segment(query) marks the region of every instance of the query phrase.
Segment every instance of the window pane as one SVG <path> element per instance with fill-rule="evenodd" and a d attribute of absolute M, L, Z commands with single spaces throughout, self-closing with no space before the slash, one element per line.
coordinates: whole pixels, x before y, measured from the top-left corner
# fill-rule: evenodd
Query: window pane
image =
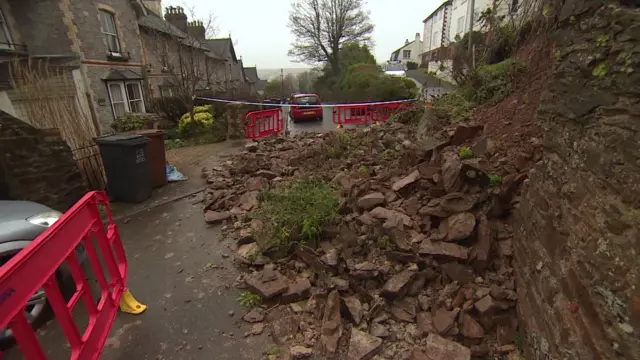
<path fill-rule="evenodd" d="M 140 100 L 136 100 L 134 101 L 130 101 L 130 104 L 131 112 L 137 113 L 141 113 L 143 112 L 142 101 Z"/>
<path fill-rule="evenodd" d="M 125 86 L 127 87 L 127 92 L 129 100 L 138 100 L 142 98 L 141 94 L 140 93 L 140 88 L 139 84 L 135 83 L 129 83 Z"/>
<path fill-rule="evenodd" d="M 108 50 L 112 52 L 119 52 L 119 45 L 117 37 L 113 35 L 105 34 L 107 41 Z"/>
<path fill-rule="evenodd" d="M 0 46 L 4 47 L 8 47 L 10 41 L 5 31 L 4 25 L 2 24 L 0 24 Z"/>
<path fill-rule="evenodd" d="M 125 103 L 121 102 L 122 103 L 114 103 L 113 106 L 116 117 L 117 118 L 122 116 L 126 114 L 126 110 Z"/>
<path fill-rule="evenodd" d="M 112 102 L 123 102 L 124 100 L 121 88 L 121 84 L 114 83 L 116 84 L 110 84 L 109 86 Z"/>
<path fill-rule="evenodd" d="M 109 13 L 104 11 L 100 11 L 100 17 L 104 33 L 116 34 L 115 23 L 113 15 Z"/>

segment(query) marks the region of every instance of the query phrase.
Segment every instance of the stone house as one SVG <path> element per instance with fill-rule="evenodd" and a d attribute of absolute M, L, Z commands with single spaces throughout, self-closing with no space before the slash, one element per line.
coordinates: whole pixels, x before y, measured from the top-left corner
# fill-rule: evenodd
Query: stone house
<path fill-rule="evenodd" d="M 421 53 L 421 67 L 434 72 L 439 76 L 450 80 L 450 75 L 451 61 L 446 58 L 446 51 L 442 51 L 448 46 L 451 40 L 450 36 L 452 0 L 448 0 L 444 2 L 423 20 L 423 47 Z"/>
<path fill-rule="evenodd" d="M 236 54 L 231 37 L 226 38 L 208 39 L 205 42 L 212 53 L 217 57 L 222 59 L 225 63 L 225 68 L 224 72 L 216 74 L 216 84 L 225 89 L 230 90 L 243 88 L 246 83 L 246 79 L 241 59 Z"/>
<path fill-rule="evenodd" d="M 5 40 L 0 51 L 5 53 L 4 62 L 6 68 L 9 57 L 19 56 L 59 62 L 63 61 L 75 63 L 68 74 L 73 80 L 72 85 L 75 98 L 74 104 L 80 112 L 89 114 L 88 118 L 80 121 L 91 121 L 97 132 L 109 131 L 111 123 L 116 117 L 128 112 L 146 112 L 144 91 L 143 53 L 136 19 L 147 12 L 141 0 L 47 0 L 0 0 L 1 21 L 0 32 L 0 41 Z M 20 108 L 20 94 L 8 91 L 0 97 L 0 109 L 31 122 L 36 119 L 29 119 Z"/>
<path fill-rule="evenodd" d="M 149 11 L 144 15 L 138 18 L 148 88 L 150 97 L 169 96 L 179 95 L 190 96 L 196 91 L 211 90 L 219 90 L 215 80 L 224 78 L 225 61 L 210 50 L 205 41 L 206 31 L 203 23 L 199 21 L 188 22 L 187 16 L 181 7 L 167 7 L 164 19 L 153 11 Z"/>

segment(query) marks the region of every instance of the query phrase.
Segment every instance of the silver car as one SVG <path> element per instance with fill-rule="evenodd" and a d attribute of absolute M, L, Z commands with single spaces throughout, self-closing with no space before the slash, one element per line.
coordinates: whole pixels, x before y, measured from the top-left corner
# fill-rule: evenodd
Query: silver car
<path fill-rule="evenodd" d="M 62 213 L 40 204 L 26 201 L 1 200 L 0 205 L 0 267 L 17 254 L 60 218 Z M 40 289 L 30 300 L 27 304 L 25 311 L 28 319 L 33 328 L 38 328 L 48 321 L 52 317 L 52 312 L 49 308 L 44 290 Z M 57 282 L 66 296 L 74 289 L 74 284 L 69 270 L 63 266 L 56 272 Z M 14 341 L 10 328 L 0 329 L 0 351 L 13 345 Z M 79 246 L 76 250 L 82 263 L 86 258 L 83 247 Z"/>

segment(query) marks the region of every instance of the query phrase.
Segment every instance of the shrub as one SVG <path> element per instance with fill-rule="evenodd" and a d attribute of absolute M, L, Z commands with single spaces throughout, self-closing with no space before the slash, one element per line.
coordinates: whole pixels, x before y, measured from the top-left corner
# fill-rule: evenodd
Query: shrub
<path fill-rule="evenodd" d="M 419 64 L 415 62 L 410 62 L 412 61 L 408 62 L 407 61 L 406 68 L 407 66 L 407 70 L 413 70 L 418 68 L 419 66 Z"/>
<path fill-rule="evenodd" d="M 214 123 L 213 112 L 210 105 L 206 105 L 204 106 L 197 106 L 193 108 L 193 117 L 190 112 L 188 112 L 182 115 L 178 123 L 178 133 L 183 137 L 187 137 L 192 136 L 205 130 L 210 130 Z"/>
<path fill-rule="evenodd" d="M 150 107 L 152 111 L 158 114 L 168 121 L 177 125 L 182 115 L 188 112 L 188 107 L 182 98 L 176 97 L 162 97 L 151 99 L 150 103 Z"/>
<path fill-rule="evenodd" d="M 328 184 L 315 179 L 300 179 L 285 186 L 268 191 L 261 194 L 261 206 L 253 216 L 263 221 L 264 224 L 270 224 L 258 235 L 260 242 L 271 247 L 286 247 L 295 242 L 307 243 L 314 242 L 318 240 L 324 226 L 331 222 L 337 214 L 340 204 L 340 198 L 333 187 Z"/>
<path fill-rule="evenodd" d="M 146 129 L 148 121 L 147 117 L 143 115 L 139 114 L 128 113 L 118 118 L 112 123 L 111 128 L 116 132 L 124 132 L 138 130 Z"/>
<path fill-rule="evenodd" d="M 473 151 L 467 146 L 462 146 L 459 150 L 459 155 L 460 159 L 464 159 L 473 157 Z"/>

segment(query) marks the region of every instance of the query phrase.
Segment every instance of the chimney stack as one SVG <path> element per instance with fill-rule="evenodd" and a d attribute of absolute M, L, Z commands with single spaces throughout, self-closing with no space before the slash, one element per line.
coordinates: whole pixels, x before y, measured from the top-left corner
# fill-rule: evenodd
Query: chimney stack
<path fill-rule="evenodd" d="M 405 40 L 405 45 L 409 43 L 408 39 Z"/>
<path fill-rule="evenodd" d="M 206 30 L 204 26 L 202 21 L 196 20 L 195 21 L 189 22 L 187 23 L 188 30 L 187 34 L 191 37 L 200 40 L 205 40 L 206 34 Z"/>
<path fill-rule="evenodd" d="M 416 33 L 415 37 L 415 41 L 417 41 L 417 42 L 421 40 L 421 38 L 420 33 Z"/>
<path fill-rule="evenodd" d="M 183 32 L 188 33 L 187 19 L 187 15 L 184 13 L 184 9 L 181 7 L 176 7 L 170 6 L 166 8 L 165 15 L 165 20 Z"/>

